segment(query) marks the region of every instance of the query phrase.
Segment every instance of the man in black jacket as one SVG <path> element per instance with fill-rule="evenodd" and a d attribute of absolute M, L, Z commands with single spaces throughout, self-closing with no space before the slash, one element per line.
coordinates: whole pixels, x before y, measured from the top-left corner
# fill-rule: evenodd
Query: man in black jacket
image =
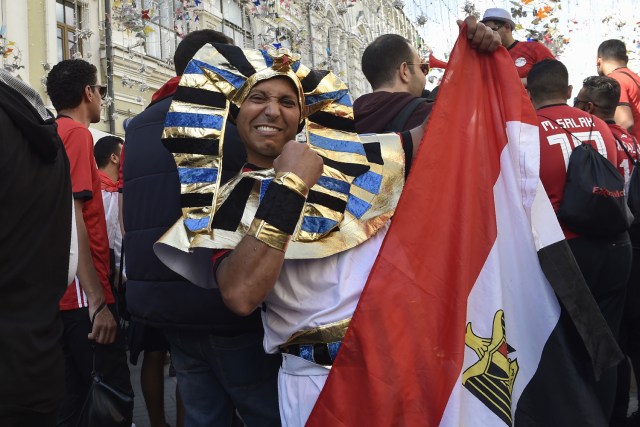
<path fill-rule="evenodd" d="M 161 138 L 166 116 L 175 92 L 181 90 L 178 83 L 190 59 L 205 43 L 230 43 L 229 37 L 214 30 L 201 30 L 189 34 L 178 46 L 174 58 L 177 77 L 171 79 L 156 93 L 147 109 L 128 123 L 123 162 L 123 216 L 125 232 L 124 241 L 127 277 L 127 305 L 134 320 L 162 329 L 169 342 L 185 409 L 185 424 L 192 426 L 230 426 L 235 409 L 248 427 L 279 425 L 277 377 L 281 357 L 265 354 L 262 347 L 263 331 L 259 310 L 247 317 L 236 316 L 225 306 L 217 289 L 206 290 L 192 284 L 163 265 L 154 254 L 152 246 L 181 215 L 181 203 L 177 168 L 172 155 L 162 145 Z M 233 127 L 229 126 L 225 138 L 224 155 L 227 171 L 223 171 L 223 179 L 235 175 L 244 164 L 246 156 Z"/>
<path fill-rule="evenodd" d="M 397 34 L 386 34 L 379 37 L 366 47 L 362 57 L 362 71 L 372 87 L 373 92 L 359 97 L 353 104 L 356 130 L 360 134 L 369 133 L 399 132 L 412 129 L 420 125 L 431 111 L 431 104 L 427 103 L 427 99 L 422 97 L 427 75 L 429 71 L 429 66 L 407 39 Z"/>
<path fill-rule="evenodd" d="M 2 273 L 0 277 L 0 408 L 0 425 L 23 427 L 51 427 L 55 425 L 64 392 L 64 360 L 60 341 L 63 329 L 58 303 L 75 274 L 77 263 L 77 243 L 74 243 L 74 258 L 70 259 L 70 245 L 72 241 L 72 201 L 69 162 L 58 134 L 55 120 L 45 108 L 37 92 L 4 70 L 0 70 L 0 201 L 2 207 L 2 225 L 0 229 L 0 262 Z"/>

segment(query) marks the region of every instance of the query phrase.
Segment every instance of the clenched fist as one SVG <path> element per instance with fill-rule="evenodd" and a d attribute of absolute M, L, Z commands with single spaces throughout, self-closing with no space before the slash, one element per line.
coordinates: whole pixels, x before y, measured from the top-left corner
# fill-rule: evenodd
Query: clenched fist
<path fill-rule="evenodd" d="M 292 172 L 303 180 L 309 189 L 318 181 L 322 173 L 323 167 L 323 161 L 321 157 L 305 143 L 293 141 L 289 141 L 285 145 L 280 155 L 274 160 L 273 165 L 276 172 Z"/>

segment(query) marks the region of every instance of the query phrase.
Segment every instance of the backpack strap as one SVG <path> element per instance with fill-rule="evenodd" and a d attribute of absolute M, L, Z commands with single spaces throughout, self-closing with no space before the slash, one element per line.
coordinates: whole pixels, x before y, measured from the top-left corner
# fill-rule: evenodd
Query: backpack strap
<path fill-rule="evenodd" d="M 414 98 L 402 108 L 399 112 L 389 124 L 385 127 L 384 132 L 399 132 L 403 130 L 406 124 L 411 116 L 421 103 L 428 102 L 427 98 Z"/>
<path fill-rule="evenodd" d="M 640 85 L 636 80 L 630 73 L 623 71 L 618 71 L 621 73 L 626 75 L 631 78 L 631 80 L 635 83 L 639 90 L 640 90 Z"/>
<path fill-rule="evenodd" d="M 636 159 L 633 158 L 625 146 L 623 142 L 614 135 L 614 137 L 627 156 L 628 158 L 634 166 L 637 166 L 640 162 L 640 156 L 638 150 L 638 146 L 635 138 L 632 135 L 632 140 L 634 144 L 634 150 L 636 157 Z"/>

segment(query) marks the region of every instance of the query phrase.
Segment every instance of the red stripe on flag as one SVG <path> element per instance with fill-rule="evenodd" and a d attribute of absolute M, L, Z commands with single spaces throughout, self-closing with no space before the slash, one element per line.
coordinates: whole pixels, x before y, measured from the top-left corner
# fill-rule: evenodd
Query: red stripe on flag
<path fill-rule="evenodd" d="M 438 426 L 463 363 L 467 298 L 496 239 L 496 223 L 493 188 L 500 172 L 500 156 L 507 142 L 505 121 L 523 121 L 523 103 L 529 103 L 508 52 L 502 47 L 494 54 L 478 54 L 467 42 L 464 28 L 454 48 L 437 102 L 392 223 L 330 375 L 307 424 L 312 427 L 331 426 Z M 529 104 L 525 115 L 528 123 L 536 123 Z"/>

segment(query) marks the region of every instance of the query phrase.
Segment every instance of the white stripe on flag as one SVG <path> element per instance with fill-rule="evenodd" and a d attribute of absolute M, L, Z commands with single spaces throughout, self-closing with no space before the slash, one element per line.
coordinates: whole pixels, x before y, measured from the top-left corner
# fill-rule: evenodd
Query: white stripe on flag
<path fill-rule="evenodd" d="M 499 309 L 504 311 L 506 342 L 514 351 L 507 355 L 510 362 L 517 361 L 518 370 L 512 392 L 511 413 L 513 417 L 519 398 L 538 367 L 544 345 L 557 323 L 560 315 L 560 308 L 556 297 L 539 265 L 536 243 L 542 246 L 564 239 L 546 194 L 542 188 L 538 176 L 539 162 L 538 127 L 511 121 L 507 127 L 510 142 L 501 153 L 501 173 L 493 190 L 496 212 L 497 238 L 468 298 L 467 321 L 476 337 L 491 339 L 494 334 L 494 318 Z M 465 346 L 465 356 L 462 370 L 451 395 L 441 421 L 440 426 L 504 426 L 505 422 L 495 414 L 499 409 L 494 406 L 493 410 L 470 392 L 462 383 L 463 373 L 481 359 L 470 346 Z M 520 142 L 520 146 L 514 145 L 512 141 Z"/>

